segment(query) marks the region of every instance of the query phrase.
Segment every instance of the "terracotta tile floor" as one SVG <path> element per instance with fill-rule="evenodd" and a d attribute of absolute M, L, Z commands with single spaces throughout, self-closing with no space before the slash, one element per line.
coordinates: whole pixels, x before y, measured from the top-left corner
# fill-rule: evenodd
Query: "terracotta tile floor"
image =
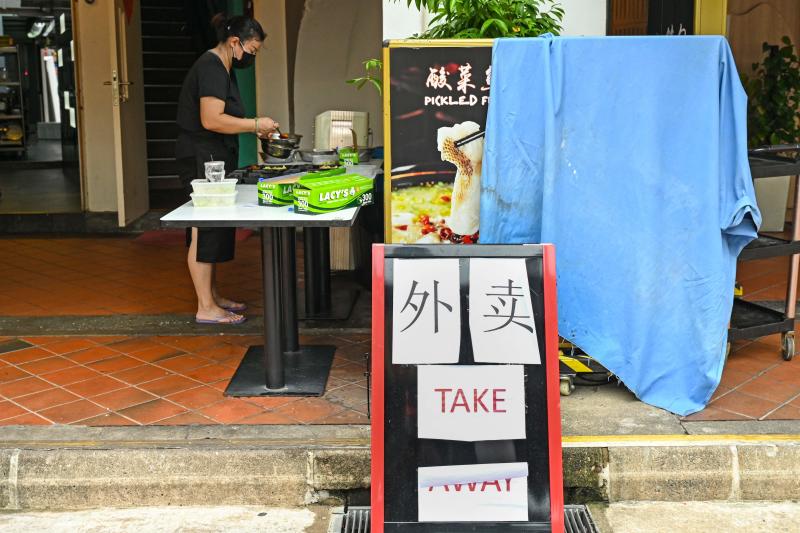
<path fill-rule="evenodd" d="M 147 243 L 128 236 L 92 238 L 24 238 L 0 239 L 0 316 L 79 316 L 121 314 L 140 314 L 191 313 L 195 311 L 195 296 L 185 263 L 186 249 L 180 237 Z M 250 314 L 262 314 L 260 266 L 260 241 L 257 234 L 237 244 L 236 259 L 219 267 L 218 284 L 222 295 L 248 304 Z M 297 266 L 302 269 L 302 260 Z"/>
<path fill-rule="evenodd" d="M 685 420 L 719 421 L 732 420 L 800 420 L 800 354 L 791 362 L 783 361 L 781 354 L 781 335 L 774 335 L 751 341 L 742 341 L 734 343 L 723 373 L 721 383 L 706 409 L 685 418 Z M 745 299 L 756 301 L 785 299 L 789 262 L 788 258 L 775 258 L 766 260 L 742 262 L 738 266 L 737 279 L 743 286 Z M 800 327 L 795 334 L 800 338 Z"/>
<path fill-rule="evenodd" d="M 259 338 L 246 336 L 134 337 L 112 337 L 72 338 L 56 337 L 16 338 L 0 337 L 0 425 L 67 424 L 97 426 L 120 425 L 255 424 L 367 424 L 366 354 L 369 349 L 369 336 L 348 335 L 340 337 L 311 336 L 301 339 L 306 344 L 333 344 L 339 347 L 333 363 L 334 369 L 323 398 L 302 398 L 284 397 L 239 399 L 223 397 L 223 391 L 249 345 L 259 343 Z"/>
<path fill-rule="evenodd" d="M 366 423 L 366 385 L 362 355 L 368 350 L 366 337 L 327 338 L 311 337 L 309 342 L 332 342 L 340 347 L 326 394 L 322 399 L 226 399 L 221 394 L 247 346 L 259 339 L 241 336 L 182 337 L 45 337 L 20 339 L 0 337 L 0 424 L 50 424 L 55 423 L 96 425 L 143 424 L 292 423 Z M 165 233 L 162 238 L 143 242 L 132 237 L 26 238 L 0 238 L 0 316 L 44 316 L 189 313 L 194 312 L 194 294 L 185 266 L 185 249 L 178 233 Z M 691 420 L 787 419 L 800 420 L 800 361 L 784 362 L 780 357 L 779 335 L 735 344 L 723 374 L 721 384 L 708 408 L 687 418 Z M 249 303 L 251 313 L 261 314 L 260 250 L 257 235 L 237 243 L 237 259 L 219 268 L 220 291 L 232 298 Z M 782 300 L 785 296 L 788 258 L 740 263 L 737 280 L 744 285 L 746 298 L 754 300 Z"/>

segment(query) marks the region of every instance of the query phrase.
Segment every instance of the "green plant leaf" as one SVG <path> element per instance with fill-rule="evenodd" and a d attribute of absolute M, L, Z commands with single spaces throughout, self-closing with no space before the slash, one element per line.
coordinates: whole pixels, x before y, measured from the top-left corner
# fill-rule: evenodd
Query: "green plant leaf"
<path fill-rule="evenodd" d="M 380 59 L 371 58 L 362 62 L 366 71 L 366 75 L 364 76 L 346 80 L 346 84 L 354 85 L 358 91 L 368 83 L 375 87 L 381 95 L 382 93 L 382 70 L 383 64 Z M 376 76 L 372 75 L 373 70 L 377 72 Z"/>
<path fill-rule="evenodd" d="M 762 49 L 764 53 L 761 62 L 753 65 L 753 77 L 742 76 L 743 84 L 748 95 L 748 142 L 753 146 L 768 144 L 793 143 L 800 142 L 800 100 L 797 96 L 800 92 L 800 70 L 791 40 L 787 38 L 781 38 L 783 46 L 764 43 Z"/>
<path fill-rule="evenodd" d="M 488 29 L 490 29 L 493 25 L 498 27 L 502 35 L 506 35 L 509 33 L 508 26 L 506 23 L 499 19 L 493 18 L 485 21 L 481 27 L 479 33 L 482 35 L 486 35 Z"/>
<path fill-rule="evenodd" d="M 373 79 L 369 80 L 379 93 L 380 94 L 382 94 L 383 85 L 380 81 Z"/>
<path fill-rule="evenodd" d="M 431 16 L 428 29 L 415 38 L 459 38 L 534 37 L 548 32 L 556 34 L 560 34 L 564 11 L 557 1 L 549 0 L 406 0 L 406 5 L 426 8 Z"/>

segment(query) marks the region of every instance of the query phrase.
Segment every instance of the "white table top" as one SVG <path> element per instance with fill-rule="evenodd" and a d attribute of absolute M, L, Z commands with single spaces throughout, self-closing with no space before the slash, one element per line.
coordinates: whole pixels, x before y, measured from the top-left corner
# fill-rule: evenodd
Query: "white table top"
<path fill-rule="evenodd" d="M 191 201 L 177 208 L 161 218 L 162 226 L 167 227 L 351 227 L 361 209 L 357 207 L 318 215 L 307 215 L 294 213 L 289 205 L 285 207 L 269 206 L 259 206 L 257 200 L 257 185 L 239 184 L 237 188 L 238 193 L 235 207 L 215 207 L 195 208 Z"/>

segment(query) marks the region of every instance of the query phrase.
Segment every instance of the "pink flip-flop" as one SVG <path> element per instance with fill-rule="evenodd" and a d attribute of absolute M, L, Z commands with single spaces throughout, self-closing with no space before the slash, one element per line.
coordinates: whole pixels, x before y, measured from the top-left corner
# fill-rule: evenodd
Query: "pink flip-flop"
<path fill-rule="evenodd" d="M 230 325 L 237 325 L 242 323 L 246 321 L 248 317 L 242 316 L 234 320 L 230 320 L 230 315 L 226 317 L 222 317 L 215 319 L 200 319 L 196 317 L 195 320 L 197 324 L 207 324 Z"/>

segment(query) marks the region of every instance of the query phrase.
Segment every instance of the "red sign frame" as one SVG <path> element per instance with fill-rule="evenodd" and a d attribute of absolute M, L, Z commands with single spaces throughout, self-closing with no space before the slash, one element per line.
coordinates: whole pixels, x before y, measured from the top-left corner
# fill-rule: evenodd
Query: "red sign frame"
<path fill-rule="evenodd" d="M 545 360 L 550 492 L 551 532 L 564 533 L 564 510 L 559 380 L 557 300 L 555 249 L 552 244 L 542 244 L 543 285 L 544 289 Z M 384 461 L 385 439 L 385 347 L 384 325 L 385 321 L 385 244 L 373 245 L 372 300 L 372 330 L 371 439 L 371 532 L 384 533 L 385 503 L 384 497 L 385 483 Z"/>

